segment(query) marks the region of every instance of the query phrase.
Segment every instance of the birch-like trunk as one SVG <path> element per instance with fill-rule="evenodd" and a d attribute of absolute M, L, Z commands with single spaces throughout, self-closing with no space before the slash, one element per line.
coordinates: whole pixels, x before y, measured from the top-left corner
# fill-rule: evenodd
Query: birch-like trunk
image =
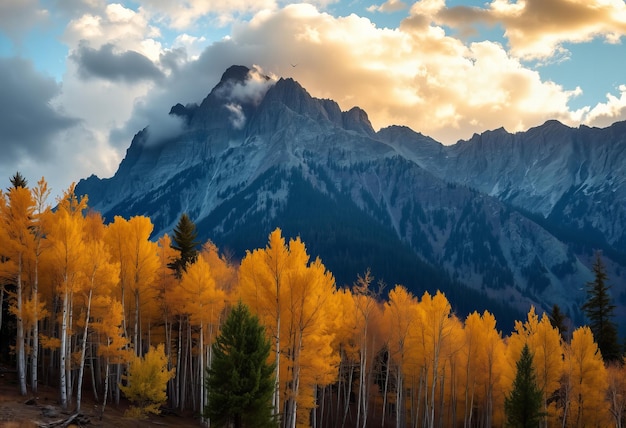
<path fill-rule="evenodd" d="M 385 427 L 385 420 L 387 412 L 387 399 L 389 380 L 391 360 L 389 351 L 387 351 L 386 367 L 385 374 L 385 379 L 383 395 L 383 405 L 382 420 L 381 427 Z"/>
<path fill-rule="evenodd" d="M 23 311 L 22 279 L 22 271 L 23 265 L 22 254 L 20 253 L 18 257 L 18 271 L 16 285 L 16 300 L 17 312 L 16 314 L 17 330 L 16 338 L 18 374 L 20 393 L 23 396 L 27 394 L 26 379 L 25 349 L 24 336 Z"/>
<path fill-rule="evenodd" d="M 60 398 L 62 410 L 67 410 L 67 400 L 66 371 L 67 349 L 68 308 L 69 303 L 68 301 L 67 278 L 65 281 L 65 287 L 62 305 L 61 337 L 60 346 L 60 355 L 59 368 L 60 382 L 59 386 L 60 388 Z"/>
<path fill-rule="evenodd" d="M 140 348 L 139 337 L 139 318 L 140 314 L 139 305 L 139 291 L 137 288 L 134 293 L 135 301 L 135 309 L 134 332 L 134 340 L 135 354 L 138 358 L 143 354 Z"/>
<path fill-rule="evenodd" d="M 84 372 L 87 339 L 90 314 L 90 310 L 92 298 L 93 289 L 90 288 L 88 296 L 87 308 L 86 312 L 85 323 L 82 340 L 81 347 L 81 354 L 79 370 L 78 378 L 77 393 L 77 399 L 76 412 L 80 411 L 81 407 L 82 389 L 82 384 Z"/>
<path fill-rule="evenodd" d="M 109 362 L 109 358 L 107 357 L 105 365 L 105 378 L 104 385 L 103 400 L 102 407 L 100 413 L 100 420 L 102 420 L 103 414 L 104 413 L 107 402 L 108 391 L 109 381 L 110 366 Z"/>
<path fill-rule="evenodd" d="M 32 293 L 33 305 L 33 337 L 31 353 L 31 390 L 33 394 L 37 394 L 38 384 L 38 364 L 39 342 L 38 338 L 39 334 L 39 319 L 38 308 L 39 304 L 38 299 L 38 267 L 40 247 L 40 243 L 38 241 L 36 252 L 34 270 L 34 277 Z"/>

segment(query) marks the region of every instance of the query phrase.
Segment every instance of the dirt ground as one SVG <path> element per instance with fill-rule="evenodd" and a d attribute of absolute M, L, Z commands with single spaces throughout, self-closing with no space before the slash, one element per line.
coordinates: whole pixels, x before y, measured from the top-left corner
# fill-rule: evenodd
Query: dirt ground
<path fill-rule="evenodd" d="M 0 366 L 0 428 L 24 428 L 51 427 L 55 422 L 64 421 L 76 413 L 72 411 L 63 412 L 58 403 L 58 393 L 56 389 L 40 385 L 37 395 L 20 396 L 15 371 L 5 366 Z M 83 398 L 81 413 L 83 417 L 78 423 L 67 425 L 71 427 L 113 427 L 117 428 L 156 427 L 196 428 L 202 426 L 199 419 L 195 418 L 190 414 L 180 415 L 164 415 L 152 416 L 147 419 L 138 420 L 124 417 L 124 412 L 127 407 L 127 403 L 122 404 L 118 407 L 108 403 L 101 421 L 93 398 L 89 396 Z"/>

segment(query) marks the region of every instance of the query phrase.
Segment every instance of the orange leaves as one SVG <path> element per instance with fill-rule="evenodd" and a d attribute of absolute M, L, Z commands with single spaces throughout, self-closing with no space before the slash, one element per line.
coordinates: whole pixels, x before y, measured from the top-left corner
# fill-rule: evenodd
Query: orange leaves
<path fill-rule="evenodd" d="M 605 396 L 608 387 L 607 372 L 597 345 L 594 341 L 590 328 L 585 326 L 574 331 L 570 345 L 566 349 L 564 362 L 567 400 L 566 412 L 564 416 L 567 422 L 567 426 L 604 426 L 609 424 L 608 405 Z"/>
<path fill-rule="evenodd" d="M 186 268 L 188 269 L 183 272 L 181 280 L 181 291 L 183 295 L 184 312 L 189 314 L 193 324 L 198 325 L 210 323 L 217 325 L 218 318 L 224 306 L 226 297 L 226 293 L 217 286 L 211 267 L 204 257 L 198 257 L 197 261 Z"/>
<path fill-rule="evenodd" d="M 321 380 L 331 380 L 331 371 L 338 360 L 331 347 L 333 336 L 330 323 L 334 316 L 330 311 L 334 306 L 335 288 L 334 279 L 319 260 L 310 263 L 306 248 L 299 238 L 293 239 L 286 245 L 279 228 L 270 234 L 266 248 L 248 252 L 241 264 L 239 272 L 239 293 L 243 302 L 259 317 L 273 341 L 279 377 L 276 397 L 283 397 L 286 401 L 287 411 L 286 418 L 295 424 L 296 412 L 310 408 L 314 385 Z M 278 410 L 277 398 L 273 403 Z M 322 372 L 329 375 L 319 376 Z"/>

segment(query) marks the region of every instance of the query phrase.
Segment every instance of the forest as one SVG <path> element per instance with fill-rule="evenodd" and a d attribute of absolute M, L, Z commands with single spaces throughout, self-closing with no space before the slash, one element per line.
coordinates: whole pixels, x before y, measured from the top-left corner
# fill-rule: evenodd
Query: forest
<path fill-rule="evenodd" d="M 107 224 L 99 213 L 89 209 L 87 197 L 77 198 L 71 185 L 52 207 L 49 200 L 50 191 L 44 178 L 31 188 L 14 176 L 13 187 L 0 192 L 0 301 L 3 307 L 0 330 L 10 332 L 8 343 L 3 335 L 2 358 L 16 362 L 19 395 L 35 394 L 39 384 L 57 387 L 62 408 L 79 410 L 85 393 L 101 402 L 101 412 L 125 399 L 145 402 L 141 405 L 193 410 L 204 424 L 210 423 L 202 414 L 209 401 L 206 378 L 213 361 L 213 346 L 232 308 L 241 302 L 258 318 L 272 347 L 267 361 L 273 365 L 271 405 L 282 427 L 480 427 L 505 426 L 510 402 L 518 386 L 521 363 L 528 360 L 539 397 L 538 419 L 543 427 L 623 426 L 626 407 L 626 373 L 619 350 L 601 354 L 592 324 L 568 329 L 561 318 L 529 308 L 526 318 L 515 323 L 514 331 L 506 335 L 498 329 L 495 316 L 486 311 L 461 317 L 454 313 L 445 294 L 435 290 L 416 297 L 400 284 L 388 288 L 368 271 L 357 273 L 351 287 L 340 287 L 319 258 L 312 259 L 300 237 L 284 237 L 278 228 L 271 233 L 264 248 L 250 249 L 239 262 L 224 254 L 212 242 L 196 243 L 192 221 L 184 214 L 173 233 L 151 241 L 153 226 L 148 216 L 116 217 Z M 156 365 L 164 396 L 155 391 L 147 398 L 134 398 L 149 389 L 135 370 L 150 359 Z"/>

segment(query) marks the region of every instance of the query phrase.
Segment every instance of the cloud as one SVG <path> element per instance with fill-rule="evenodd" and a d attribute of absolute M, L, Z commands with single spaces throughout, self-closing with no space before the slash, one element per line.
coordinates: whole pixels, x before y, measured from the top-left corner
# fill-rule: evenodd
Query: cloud
<path fill-rule="evenodd" d="M 568 102 L 582 92 L 577 88 L 568 91 L 559 85 L 542 79 L 539 73 L 527 67 L 498 43 L 483 42 L 466 45 L 460 40 L 447 35 L 444 30 L 415 14 L 397 29 L 378 28 L 368 19 L 356 16 L 335 17 L 317 10 L 313 5 L 297 4 L 274 11 L 259 11 L 252 19 L 235 23 L 230 37 L 210 45 L 195 59 L 188 57 L 185 48 L 161 50 L 159 64 L 167 73 L 157 86 L 148 80 L 143 87 L 133 87 L 133 95 L 120 92 L 121 100 L 112 94 L 106 99 L 117 98 L 115 126 L 109 124 L 111 143 L 121 149 L 127 147 L 134 134 L 148 125 L 162 121 L 174 104 L 199 103 L 219 81 L 223 71 L 233 64 L 257 64 L 268 74 L 297 79 L 314 97 L 335 99 L 345 111 L 356 105 L 366 110 L 375 128 L 401 123 L 446 143 L 453 143 L 474 133 L 503 126 L 510 131 L 522 131 L 550 119 L 557 119 L 571 125 L 579 124 L 590 110 L 569 111 Z M 241 105 L 246 102 L 258 102 L 268 87 L 256 70 L 245 84 L 230 87 L 224 104 L 230 104 L 234 124 L 241 125 L 245 119 Z M 420 1 L 421 12 L 436 15 L 446 5 L 441 0 Z M 123 99 L 130 100 L 131 110 L 121 104 Z M 101 95 L 95 94 L 89 98 L 96 99 Z M 96 120 L 102 120 L 102 112 Z"/>
<path fill-rule="evenodd" d="M 273 10 L 277 8 L 277 2 L 274 0 L 259 0 L 255 1 L 243 0 L 144 0 L 142 3 L 143 7 L 157 20 L 164 22 L 167 26 L 179 30 L 187 29 L 194 26 L 203 18 L 210 17 L 212 25 L 224 25 L 234 21 L 236 17 L 246 14 L 252 14 L 262 10 Z"/>
<path fill-rule="evenodd" d="M 598 103 L 596 106 L 589 110 L 585 116 L 584 123 L 591 126 L 606 127 L 619 120 L 624 120 L 626 117 L 626 85 L 620 85 L 618 89 L 620 93 L 619 97 L 615 96 L 611 94 L 607 94 L 607 101 L 604 103 Z"/>
<path fill-rule="evenodd" d="M 42 75 L 37 72 L 30 61 L 20 58 L 0 58 L 0 100 L 0 141 L 2 141 L 2 156 L 0 156 L 0 166 L 13 166 L 19 159 L 26 158 L 45 163 L 55 151 L 56 147 L 53 143 L 53 138 L 61 132 L 77 124 L 78 120 L 69 116 L 58 108 L 53 106 L 52 102 L 60 94 L 60 86 L 51 78 Z"/>
<path fill-rule="evenodd" d="M 408 5 L 404 2 L 400 0 L 388 0 L 382 4 L 378 5 L 372 5 L 366 9 L 370 12 L 380 12 L 391 13 L 396 12 L 407 9 Z"/>
<path fill-rule="evenodd" d="M 335 99 L 345 111 L 356 105 L 366 110 L 375 128 L 395 124 L 404 124 L 448 143 L 467 137 L 473 133 L 503 126 L 512 131 L 522 130 L 554 117 L 570 124 L 575 118 L 567 106 L 569 100 L 578 94 L 579 90 L 567 91 L 552 82 L 543 81 L 538 73 L 526 67 L 497 43 L 487 42 L 465 45 L 459 40 L 446 35 L 442 28 L 426 24 L 417 26 L 415 20 L 408 20 L 398 29 L 380 29 L 367 19 L 353 15 L 338 18 L 319 11 L 311 5 L 288 5 L 282 10 L 258 12 L 250 21 L 234 24 L 231 38 L 210 46 L 180 74 L 184 75 L 193 70 L 203 70 L 208 75 L 221 74 L 229 65 L 256 63 L 275 75 L 296 78 L 313 96 Z M 435 14 L 440 5 L 432 1 L 428 6 Z M 299 64 L 294 69 L 289 63 Z M 180 102 L 191 101 L 181 97 Z"/>
<path fill-rule="evenodd" d="M 547 59 L 562 52 L 565 43 L 578 43 L 587 42 L 599 37 L 610 43 L 618 43 L 626 33 L 626 4 L 621 0 L 528 0 L 515 2 L 508 0 L 492 0 L 485 8 L 458 6 L 449 8 L 441 7 L 431 15 L 436 23 L 466 30 L 477 24 L 499 24 L 503 26 L 510 48 L 510 54 L 525 59 Z M 420 8 L 412 8 L 413 14 L 421 14 Z"/>
<path fill-rule="evenodd" d="M 104 8 L 92 10 L 70 20 L 62 36 L 62 41 L 75 50 L 87 41 L 89 47 L 98 50 L 104 45 L 111 44 L 115 46 L 118 52 L 131 51 L 137 52 L 155 63 L 164 49 L 158 39 L 162 37 L 159 28 L 151 24 L 146 11 L 142 7 L 136 11 L 126 8 L 119 4 L 107 4 Z"/>
<path fill-rule="evenodd" d="M 129 83 L 134 83 L 143 80 L 161 80 L 164 76 L 157 66 L 145 56 L 135 51 L 126 51 L 118 53 L 114 51 L 115 47 L 112 43 L 107 43 L 97 50 L 89 47 L 86 42 L 79 43 L 78 50 L 71 53 L 70 57 L 78 66 L 78 72 L 80 77 L 84 79 L 95 77 L 113 81 L 123 81 Z"/>
<path fill-rule="evenodd" d="M 15 42 L 19 43 L 24 35 L 34 26 L 45 22 L 49 17 L 49 12 L 45 9 L 40 8 L 38 0 L 2 0 L 0 3 L 0 33 L 4 33 Z"/>
<path fill-rule="evenodd" d="M 229 118 L 232 126 L 236 129 L 242 129 L 246 122 L 246 118 L 241 105 L 233 103 L 228 103 L 224 105 L 231 114 Z"/>
<path fill-rule="evenodd" d="M 263 70 L 259 66 L 254 66 L 250 70 L 244 82 L 235 82 L 229 81 L 216 92 L 216 95 L 239 104 L 248 104 L 259 105 L 268 89 L 276 82 L 276 78 L 268 77 L 263 74 Z"/>

